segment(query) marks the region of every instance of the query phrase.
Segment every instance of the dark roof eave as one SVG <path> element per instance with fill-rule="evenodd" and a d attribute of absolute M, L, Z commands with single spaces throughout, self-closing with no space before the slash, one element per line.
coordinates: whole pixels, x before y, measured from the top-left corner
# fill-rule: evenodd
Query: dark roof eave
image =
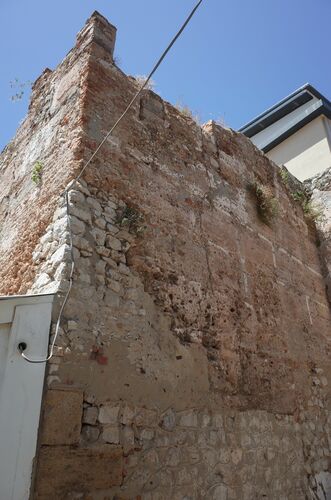
<path fill-rule="evenodd" d="M 281 118 L 285 116 L 313 98 L 313 96 L 321 100 L 324 106 L 331 109 L 331 103 L 310 84 L 306 84 L 284 99 L 239 129 L 239 131 L 248 137 L 252 137 L 269 126 L 276 122 Z"/>
<path fill-rule="evenodd" d="M 329 102 L 328 105 L 322 105 L 318 108 L 285 132 L 269 143 L 260 149 L 265 153 L 267 153 L 289 137 L 298 131 L 316 118 L 322 115 L 326 116 L 327 118 L 331 120 L 331 105 Z"/>

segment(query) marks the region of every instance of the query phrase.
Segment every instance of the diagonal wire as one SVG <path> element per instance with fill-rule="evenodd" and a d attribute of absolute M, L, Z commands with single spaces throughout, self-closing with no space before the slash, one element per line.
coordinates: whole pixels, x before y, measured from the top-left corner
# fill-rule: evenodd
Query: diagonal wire
<path fill-rule="evenodd" d="M 59 314 L 53 339 L 50 348 L 48 356 L 43 359 L 33 360 L 24 354 L 22 344 L 19 344 L 18 348 L 23 358 L 30 363 L 44 363 L 52 358 L 55 344 L 57 339 L 64 309 L 70 294 L 73 282 L 73 276 L 75 265 L 73 250 L 72 231 L 71 233 L 69 198 L 68 193 L 79 180 L 88 166 L 96 156 L 104 144 L 119 124 L 123 119 L 146 87 L 166 56 L 183 32 L 204 0 L 200 0 L 195 6 L 179 30 L 173 38 L 156 63 L 144 82 L 128 104 L 124 111 L 107 133 L 98 146 L 84 165 L 78 175 L 67 187 L 62 194 L 65 196 L 66 212 L 68 220 L 69 238 L 69 242 L 71 258 L 71 268 L 69 280 L 69 286 L 64 298 Z"/>

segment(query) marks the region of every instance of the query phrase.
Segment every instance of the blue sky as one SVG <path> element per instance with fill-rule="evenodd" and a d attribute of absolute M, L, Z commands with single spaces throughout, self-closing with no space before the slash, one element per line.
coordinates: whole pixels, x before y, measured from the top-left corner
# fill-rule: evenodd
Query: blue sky
<path fill-rule="evenodd" d="M 331 100 L 330 28 L 331 0 L 204 0 L 202 6 L 186 31 L 155 76 L 156 89 L 167 101 L 188 105 L 203 120 L 220 119 L 233 128 L 239 127 L 308 81 Z M 45 67 L 55 68 L 74 44 L 76 34 L 94 10 L 98 10 L 118 28 L 116 51 L 122 69 L 130 75 L 143 75 L 147 73 L 195 3 L 195 0 L 0 0 L 0 45 L 2 69 L 0 76 L 0 149 L 12 138 L 20 121 L 26 114 L 28 102 L 28 91 L 21 100 L 13 102 L 9 99 L 18 91 L 9 86 L 16 77 L 22 83 L 36 79 Z"/>

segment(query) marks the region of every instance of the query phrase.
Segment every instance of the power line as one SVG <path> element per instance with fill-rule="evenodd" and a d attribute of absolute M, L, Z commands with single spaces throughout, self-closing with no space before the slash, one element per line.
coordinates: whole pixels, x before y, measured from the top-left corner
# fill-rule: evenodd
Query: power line
<path fill-rule="evenodd" d="M 183 32 L 204 0 L 200 0 L 195 6 L 179 30 L 169 44 L 156 63 L 145 81 L 141 86 L 129 103 L 124 111 L 107 133 L 103 139 L 87 161 L 82 168 L 79 174 L 65 190 L 62 194 L 65 196 L 66 211 L 66 215 L 68 219 L 69 237 L 69 242 L 71 258 L 71 267 L 69 281 L 69 287 L 65 295 L 59 314 L 52 343 L 48 355 L 45 359 L 34 360 L 26 356 L 24 353 L 26 346 L 24 343 L 19 344 L 18 348 L 23 358 L 30 363 L 44 363 L 52 358 L 55 344 L 57 339 L 64 309 L 70 294 L 73 282 L 73 275 L 75 267 L 72 236 L 70 221 L 70 216 L 68 192 L 79 180 L 88 166 L 96 156 L 104 144 L 116 128 L 126 115 L 142 92 L 146 87 L 154 74 L 162 63 L 166 56 Z"/>

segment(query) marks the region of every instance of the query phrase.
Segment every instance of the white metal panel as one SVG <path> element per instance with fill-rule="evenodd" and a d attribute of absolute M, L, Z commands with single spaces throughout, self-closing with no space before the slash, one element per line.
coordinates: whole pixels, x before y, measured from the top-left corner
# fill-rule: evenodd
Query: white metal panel
<path fill-rule="evenodd" d="M 27 346 L 26 354 L 32 358 L 38 358 L 46 356 L 48 347 L 53 295 L 44 296 L 0 298 L 0 334 L 2 338 L 0 344 L 1 353 L 0 360 L 2 365 L 0 373 L 1 378 L 0 383 L 0 500 L 28 500 L 30 491 L 32 467 L 36 449 L 45 368 L 45 364 L 30 364 L 23 359 L 18 351 L 17 347 L 20 342 L 25 342 Z M 12 324 L 7 324 L 10 317 Z"/>

